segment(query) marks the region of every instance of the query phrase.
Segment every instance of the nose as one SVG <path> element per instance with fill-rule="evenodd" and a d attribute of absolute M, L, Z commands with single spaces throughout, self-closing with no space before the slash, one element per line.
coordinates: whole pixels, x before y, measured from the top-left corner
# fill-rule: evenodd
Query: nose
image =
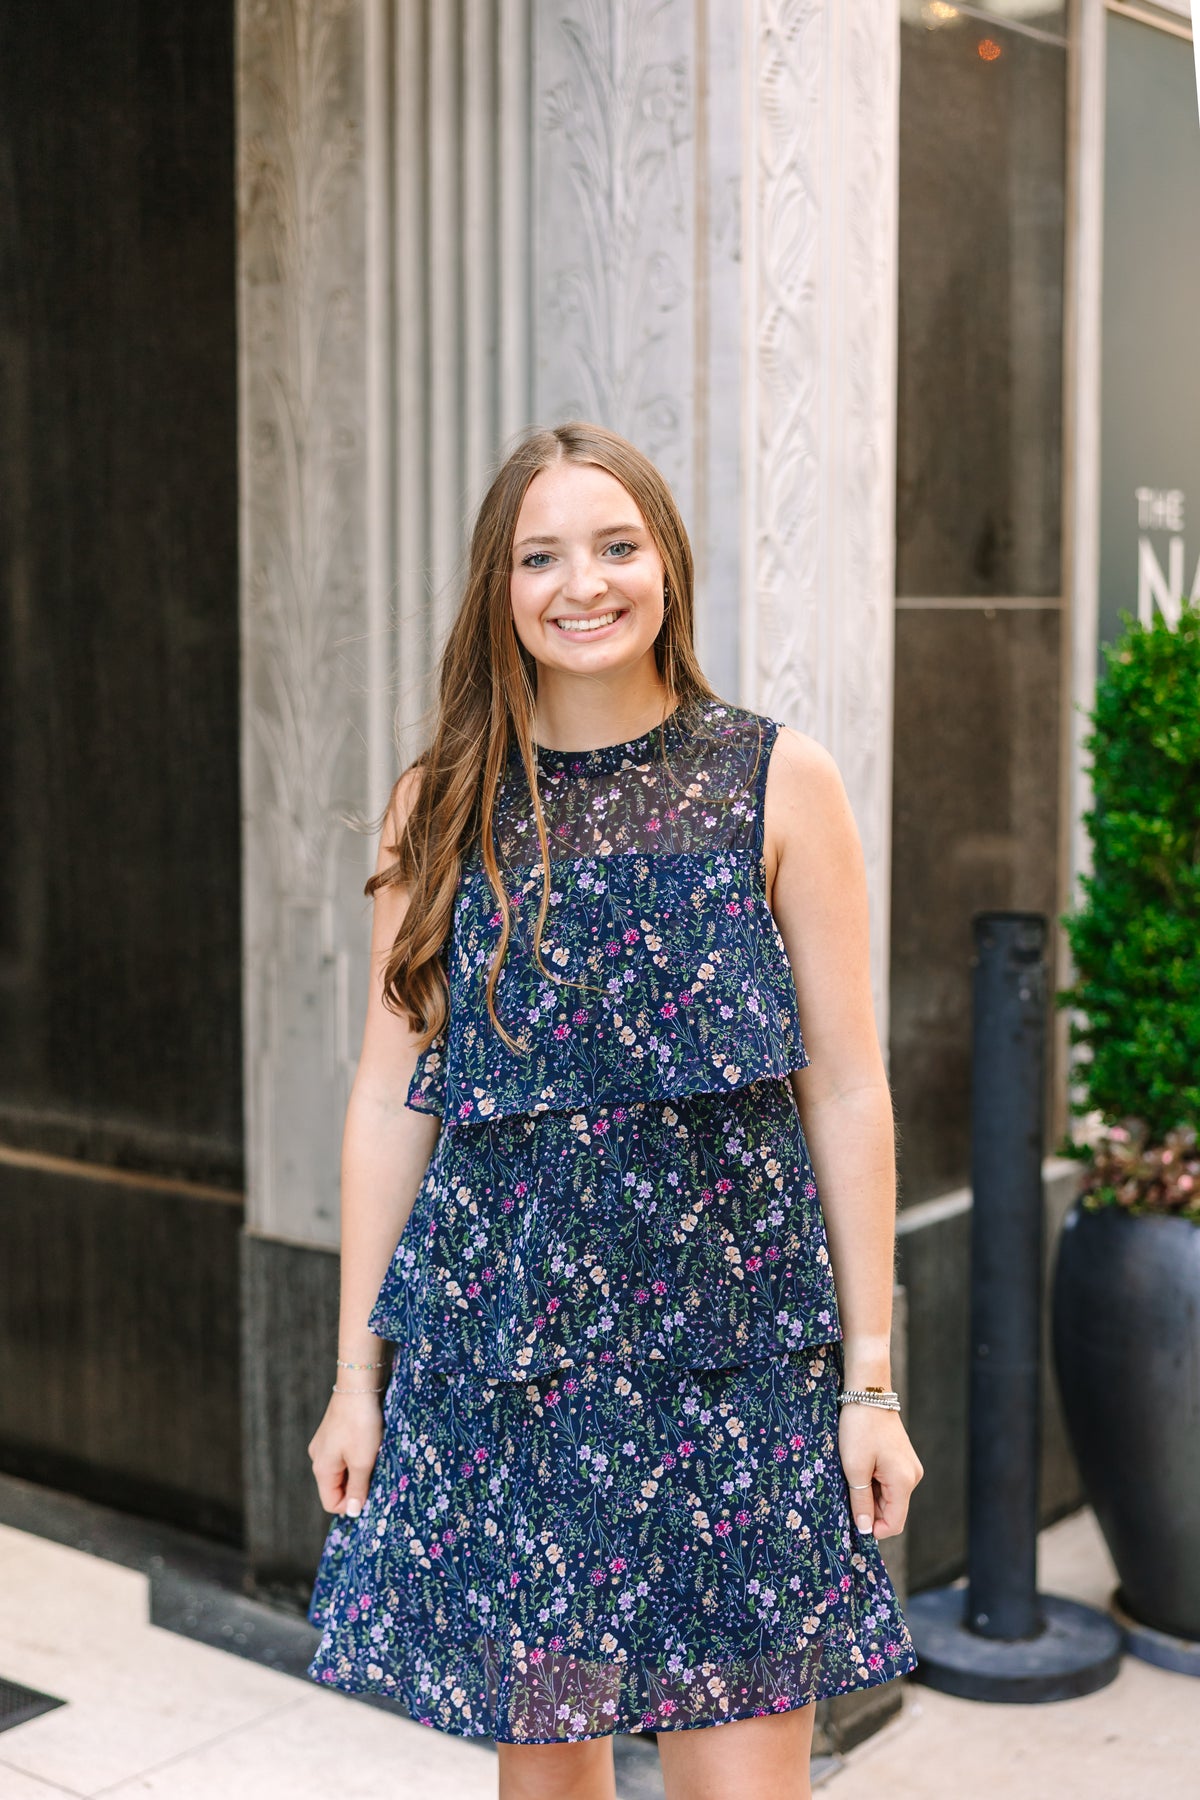
<path fill-rule="evenodd" d="M 607 590 L 607 584 L 602 570 L 590 555 L 586 554 L 568 561 L 562 588 L 563 597 L 577 605 L 584 606 L 604 596 Z"/>

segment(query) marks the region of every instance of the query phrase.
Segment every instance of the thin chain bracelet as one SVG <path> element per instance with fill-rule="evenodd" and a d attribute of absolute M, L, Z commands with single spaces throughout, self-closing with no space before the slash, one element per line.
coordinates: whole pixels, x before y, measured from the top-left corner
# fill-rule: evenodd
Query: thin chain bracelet
<path fill-rule="evenodd" d="M 885 1391 L 881 1389 L 861 1389 L 847 1388 L 837 1395 L 837 1402 L 839 1407 L 849 1402 L 854 1402 L 876 1406 L 899 1412 L 901 1408 L 898 1394 L 892 1390 Z"/>
<path fill-rule="evenodd" d="M 356 1394 L 379 1393 L 384 1392 L 384 1386 L 357 1388 L 349 1388 L 341 1387 L 336 1382 L 332 1385 L 331 1392 L 343 1394 Z"/>
<path fill-rule="evenodd" d="M 371 1362 L 361 1362 L 347 1361 L 338 1357 L 335 1362 L 338 1367 L 354 1370 L 377 1368 L 384 1368 L 388 1366 L 387 1360 Z"/>

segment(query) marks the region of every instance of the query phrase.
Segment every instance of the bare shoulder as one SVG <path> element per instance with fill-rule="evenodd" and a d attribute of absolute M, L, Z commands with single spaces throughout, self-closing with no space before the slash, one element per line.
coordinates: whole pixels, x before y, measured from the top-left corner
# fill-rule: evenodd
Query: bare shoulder
<path fill-rule="evenodd" d="M 413 764 L 399 776 L 393 784 L 380 834 L 375 873 L 380 873 L 392 865 L 396 858 L 397 846 L 420 792 L 423 775 L 423 765 Z"/>
<path fill-rule="evenodd" d="M 819 845 L 828 852 L 835 840 L 854 830 L 848 797 L 838 764 L 831 752 L 812 735 L 782 724 L 777 734 L 768 767 L 764 806 L 764 846 L 769 896 L 773 891 L 775 875 L 788 854 Z"/>

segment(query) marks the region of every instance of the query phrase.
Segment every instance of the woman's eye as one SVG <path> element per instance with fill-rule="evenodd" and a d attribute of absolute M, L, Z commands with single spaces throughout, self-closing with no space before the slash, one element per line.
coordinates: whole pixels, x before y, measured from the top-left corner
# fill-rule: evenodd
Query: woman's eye
<path fill-rule="evenodd" d="M 627 541 L 620 541 L 607 547 L 607 548 L 627 552 L 635 550 L 637 546 L 631 542 Z"/>
<path fill-rule="evenodd" d="M 534 557 L 548 557 L 548 553 L 542 552 L 534 552 L 528 554 L 522 561 L 522 566 L 534 566 Z"/>

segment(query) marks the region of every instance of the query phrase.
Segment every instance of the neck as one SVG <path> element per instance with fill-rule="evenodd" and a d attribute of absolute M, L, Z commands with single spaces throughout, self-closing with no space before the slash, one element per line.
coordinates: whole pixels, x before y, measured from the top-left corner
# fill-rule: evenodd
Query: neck
<path fill-rule="evenodd" d="M 671 708 L 667 688 L 659 676 L 652 651 L 635 669 L 614 671 L 611 675 L 575 676 L 539 665 L 534 726 L 535 740 L 548 749 L 584 751 L 638 738 L 660 724 Z"/>

